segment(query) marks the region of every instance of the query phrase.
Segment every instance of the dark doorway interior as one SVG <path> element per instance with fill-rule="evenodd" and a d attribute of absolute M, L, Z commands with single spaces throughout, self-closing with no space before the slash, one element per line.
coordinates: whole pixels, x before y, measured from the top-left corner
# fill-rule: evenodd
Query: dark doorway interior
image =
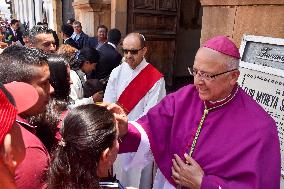
<path fill-rule="evenodd" d="M 69 18 L 75 18 L 74 8 L 73 8 L 72 4 L 74 0 L 62 0 L 62 22 L 65 23 L 66 23 Z"/>
<path fill-rule="evenodd" d="M 181 0 L 179 23 L 176 40 L 177 42 L 177 49 L 176 60 L 174 66 L 174 80 L 173 78 L 174 84 L 172 90 L 174 91 L 181 87 L 193 82 L 193 77 L 190 76 L 187 68 L 193 65 L 195 55 L 197 51 L 200 46 L 200 42 L 202 21 L 202 10 L 201 5 L 199 0 L 190 0 L 192 1 L 185 0 Z"/>

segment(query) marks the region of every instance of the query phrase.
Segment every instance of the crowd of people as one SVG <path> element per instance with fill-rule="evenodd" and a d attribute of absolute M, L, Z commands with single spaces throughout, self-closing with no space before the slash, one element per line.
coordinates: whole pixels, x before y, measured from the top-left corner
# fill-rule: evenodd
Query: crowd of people
<path fill-rule="evenodd" d="M 109 30 L 104 24 L 97 27 L 97 36 L 91 37 L 84 33 L 80 22 L 73 19 L 62 25 L 60 34 L 63 41 L 61 46 L 56 32 L 48 28 L 47 23 L 39 23 L 29 30 L 25 40 L 19 30 L 19 21 L 13 18 L 4 38 L 8 45 L 0 55 L 0 188 L 15 189 L 38 189 L 42 188 L 61 189 L 88 189 L 111 188 L 169 189 L 178 188 L 201 189 L 257 189 L 280 189 L 280 148 L 276 125 L 273 119 L 247 94 L 238 85 L 240 55 L 238 49 L 230 39 L 224 36 L 217 36 L 204 43 L 197 52 L 193 67 L 188 70 L 194 78 L 194 85 L 188 85 L 171 94 L 166 94 L 164 76 L 145 59 L 147 49 L 145 37 L 139 33 L 128 33 L 123 40 L 119 30 L 115 28 Z M 117 49 L 122 40 L 123 57 Z"/>

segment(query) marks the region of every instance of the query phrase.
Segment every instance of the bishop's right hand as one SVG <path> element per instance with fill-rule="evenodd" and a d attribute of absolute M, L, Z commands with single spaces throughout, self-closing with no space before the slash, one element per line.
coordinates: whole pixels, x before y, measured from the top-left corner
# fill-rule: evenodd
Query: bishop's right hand
<path fill-rule="evenodd" d="M 128 131 L 128 118 L 122 107 L 114 103 L 106 103 L 104 102 L 100 104 L 100 105 L 104 106 L 114 114 L 116 120 L 118 125 L 119 137 L 122 137 L 126 135 Z"/>

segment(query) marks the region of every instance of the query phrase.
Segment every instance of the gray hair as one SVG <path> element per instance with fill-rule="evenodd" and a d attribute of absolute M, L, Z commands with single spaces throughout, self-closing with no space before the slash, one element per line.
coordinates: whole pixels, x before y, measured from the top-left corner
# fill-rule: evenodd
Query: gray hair
<path fill-rule="evenodd" d="M 238 69 L 239 67 L 239 59 L 233 57 L 230 57 L 226 58 L 226 60 L 224 64 L 227 66 L 228 70 Z"/>
<path fill-rule="evenodd" d="M 53 30 L 52 30 L 49 28 L 45 26 L 41 25 L 37 25 L 33 27 L 29 32 L 29 37 L 30 43 L 35 44 L 37 43 L 37 39 L 36 36 L 43 33 L 49 34 L 53 34 Z"/>

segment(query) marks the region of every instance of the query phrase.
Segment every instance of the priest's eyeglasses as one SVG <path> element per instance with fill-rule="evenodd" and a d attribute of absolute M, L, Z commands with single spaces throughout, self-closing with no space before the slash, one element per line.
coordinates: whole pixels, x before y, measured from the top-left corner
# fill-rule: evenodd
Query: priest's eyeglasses
<path fill-rule="evenodd" d="M 192 67 L 188 67 L 188 72 L 189 70 L 190 75 L 194 76 L 194 77 L 198 75 L 200 77 L 201 77 L 202 80 L 211 81 L 215 79 L 216 77 L 224 74 L 227 73 L 237 70 L 238 69 L 234 69 L 223 72 L 216 74 L 211 74 L 204 72 L 198 70 Z"/>

